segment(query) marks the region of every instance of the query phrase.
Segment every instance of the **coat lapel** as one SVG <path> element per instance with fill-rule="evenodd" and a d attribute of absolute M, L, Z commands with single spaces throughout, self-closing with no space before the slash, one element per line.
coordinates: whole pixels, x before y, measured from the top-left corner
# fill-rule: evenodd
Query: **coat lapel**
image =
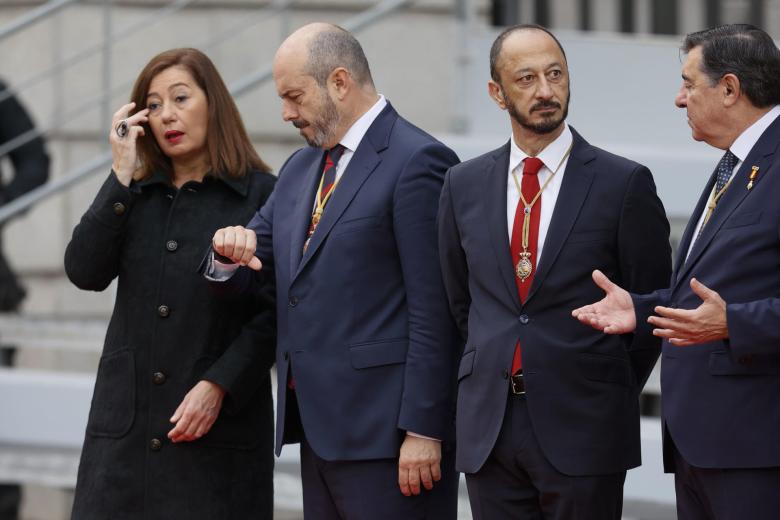
<path fill-rule="evenodd" d="M 303 245 L 305 241 L 311 221 L 312 212 L 314 203 L 315 192 L 318 188 L 324 157 L 324 151 L 319 154 L 321 161 L 313 161 L 302 177 L 302 188 L 299 194 L 293 213 L 293 219 L 292 236 L 290 242 L 290 273 L 296 273 L 301 262 Z"/>
<path fill-rule="evenodd" d="M 690 254 L 685 262 L 675 283 L 675 289 L 682 281 L 687 280 L 687 276 L 692 267 L 708 248 L 716 234 L 726 221 L 748 196 L 752 191 L 757 189 L 762 178 L 760 174 L 754 183 L 752 190 L 746 188 L 752 166 L 759 166 L 759 172 L 766 172 L 772 163 L 771 158 L 778 144 L 777 140 L 768 144 L 764 138 L 768 132 L 768 130 L 751 151 L 735 174 L 733 179 L 703 230 L 701 236 L 695 240 Z M 708 199 L 712 188 L 708 183 L 709 187 L 704 196 Z M 701 212 L 695 214 L 690 218 L 698 220 Z"/>
<path fill-rule="evenodd" d="M 679 279 L 680 275 L 684 268 L 690 244 L 698 230 L 698 221 L 708 201 L 717 177 L 717 166 L 706 185 L 695 207 L 694 211 L 687 224 L 678 247 L 677 257 L 674 265 L 675 269 L 673 277 L 674 285 Z"/>
<path fill-rule="evenodd" d="M 323 213 L 320 221 L 306 251 L 301 258 L 300 263 L 291 272 L 295 273 L 295 278 L 303 270 L 322 245 L 334 226 L 356 195 L 364 183 L 381 162 L 380 152 L 387 148 L 391 130 L 398 116 L 392 106 L 388 103 L 384 110 L 380 113 L 371 125 L 355 151 L 334 192 Z"/>
<path fill-rule="evenodd" d="M 491 242 L 498 265 L 500 274 L 508 294 L 509 299 L 519 313 L 520 307 L 519 298 L 515 281 L 515 275 L 511 256 L 511 252 L 507 221 L 507 178 L 509 166 L 510 144 L 508 143 L 493 154 L 493 161 L 486 166 L 486 173 L 488 177 L 487 190 L 482 190 L 482 201 Z"/>
<path fill-rule="evenodd" d="M 594 171 L 588 164 L 595 158 L 595 154 L 590 145 L 572 128 L 573 142 L 572 151 L 568 160 L 563 179 L 545 240 L 541 258 L 532 285 L 525 303 L 530 300 L 539 289 L 543 283 L 562 248 L 580 212 L 582 206 L 587 196 L 594 177 Z"/>

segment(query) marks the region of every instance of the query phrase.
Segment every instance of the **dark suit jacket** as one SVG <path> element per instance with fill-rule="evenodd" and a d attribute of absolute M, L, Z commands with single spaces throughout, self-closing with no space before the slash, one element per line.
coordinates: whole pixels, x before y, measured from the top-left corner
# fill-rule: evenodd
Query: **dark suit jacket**
<path fill-rule="evenodd" d="M 302 251 L 325 153 L 317 148 L 304 148 L 292 155 L 281 169 L 278 184 L 268 203 L 248 225 L 258 233 L 257 255 L 276 276 L 278 311 L 277 363 L 279 382 L 276 448 L 278 453 L 285 437 L 285 415 L 290 412 L 285 392 L 290 364 L 306 440 L 320 457 L 330 460 L 353 460 L 397 457 L 404 430 L 445 440 L 453 428 L 454 388 L 457 353 L 457 332 L 448 310 L 437 254 L 435 220 L 445 171 L 459 160 L 451 150 L 403 119 L 389 104 L 372 124 L 354 154 L 327 207 L 304 256 Z M 233 278 L 240 287 L 243 268 Z"/>
<path fill-rule="evenodd" d="M 637 334 L 651 335 L 652 327 L 645 321 L 657 304 L 693 310 L 702 302 L 690 289 L 690 280 L 694 277 L 718 293 L 727 303 L 728 339 L 690 347 L 676 347 L 664 341 L 662 360 L 662 406 L 665 432 L 670 433 L 681 454 L 692 465 L 705 468 L 741 468 L 780 467 L 780 313 L 780 163 L 776 154 L 780 140 L 780 122 L 778 118 L 763 134 L 739 169 L 686 261 L 685 257 L 715 180 L 713 175 L 704 190 L 683 236 L 671 287 L 649 295 L 634 297 L 638 325 Z M 753 165 L 760 167 L 752 190 L 747 190 L 748 178 Z M 665 469 L 674 470 L 668 448 L 665 452 Z"/>
<path fill-rule="evenodd" d="M 508 394 L 508 377 L 516 341 L 522 342 L 527 404 L 533 426 L 545 455 L 558 470 L 569 475 L 615 473 L 640 464 L 638 394 L 659 354 L 659 342 L 650 337 L 608 336 L 582 325 L 571 317 L 571 310 L 604 296 L 591 280 L 591 271 L 597 268 L 624 286 L 653 288 L 665 285 L 671 270 L 668 223 L 648 168 L 591 146 L 574 131 L 574 142 L 537 271 L 527 300 L 521 304 L 514 284 L 506 217 L 506 193 L 510 144 L 452 168 L 446 178 L 440 205 L 439 243 L 445 284 L 452 309 L 466 344 L 460 364 L 457 408 L 458 470 L 471 473 L 480 469 L 493 448 L 503 420 Z"/>

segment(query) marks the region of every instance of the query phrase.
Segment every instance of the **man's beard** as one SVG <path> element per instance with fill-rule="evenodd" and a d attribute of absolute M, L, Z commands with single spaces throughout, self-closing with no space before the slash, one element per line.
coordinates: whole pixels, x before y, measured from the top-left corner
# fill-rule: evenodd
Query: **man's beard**
<path fill-rule="evenodd" d="M 335 104 L 329 95 L 326 89 L 322 88 L 321 93 L 322 100 L 321 109 L 316 120 L 309 122 L 302 120 L 296 120 L 291 123 L 299 129 L 309 126 L 313 129 L 313 134 L 310 138 L 304 134 L 302 134 L 308 145 L 313 147 L 322 148 L 327 143 L 331 142 L 340 120 L 340 115 Z"/>
<path fill-rule="evenodd" d="M 513 103 L 509 102 L 504 94 L 504 100 L 510 115 L 520 126 L 534 133 L 541 135 L 549 134 L 557 129 L 568 116 L 568 112 L 570 93 L 567 96 L 566 103 L 559 118 L 551 116 L 537 123 L 531 122 L 529 118 L 519 112 Z M 528 113 L 532 113 L 537 110 L 545 108 L 553 108 L 562 109 L 560 103 L 553 101 L 540 101 L 531 107 Z"/>

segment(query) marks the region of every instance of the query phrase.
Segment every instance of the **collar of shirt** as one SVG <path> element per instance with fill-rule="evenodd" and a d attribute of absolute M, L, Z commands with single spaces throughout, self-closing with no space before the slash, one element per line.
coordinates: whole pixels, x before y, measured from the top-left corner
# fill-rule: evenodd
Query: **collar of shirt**
<path fill-rule="evenodd" d="M 761 136 L 765 131 L 775 120 L 780 114 L 780 105 L 776 105 L 748 128 L 737 138 L 729 149 L 738 159 L 740 163 L 744 161 Z"/>
<path fill-rule="evenodd" d="M 345 147 L 345 153 L 349 151 L 354 153 L 360 143 L 371 125 L 387 104 L 386 98 L 380 94 L 377 102 L 356 121 L 349 129 L 340 141 L 339 144 Z"/>
<path fill-rule="evenodd" d="M 573 137 L 568 125 L 564 121 L 564 128 L 561 134 L 552 142 L 545 147 L 537 156 L 544 164 L 545 168 L 551 172 L 558 166 L 572 143 Z M 510 138 L 510 149 L 509 172 L 511 172 L 529 156 L 515 143 L 514 136 Z"/>
<path fill-rule="evenodd" d="M 355 151 L 363 139 L 369 128 L 387 104 L 386 98 L 380 94 L 376 103 L 367 111 L 352 125 L 339 142 L 345 148 L 339 161 L 336 168 L 336 179 L 339 179 L 346 169 Z"/>

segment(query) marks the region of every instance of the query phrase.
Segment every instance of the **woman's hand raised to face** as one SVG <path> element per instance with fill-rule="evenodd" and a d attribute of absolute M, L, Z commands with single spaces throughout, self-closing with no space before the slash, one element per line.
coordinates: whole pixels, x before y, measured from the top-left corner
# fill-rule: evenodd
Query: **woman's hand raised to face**
<path fill-rule="evenodd" d="M 109 135 L 109 141 L 111 145 L 113 160 L 112 167 L 119 181 L 125 186 L 129 186 L 137 166 L 137 159 L 136 142 L 139 136 L 144 136 L 145 132 L 141 124 L 147 123 L 149 110 L 145 108 L 130 116 L 130 111 L 135 107 L 135 103 L 131 102 L 121 107 L 113 116 L 111 129 Z"/>

